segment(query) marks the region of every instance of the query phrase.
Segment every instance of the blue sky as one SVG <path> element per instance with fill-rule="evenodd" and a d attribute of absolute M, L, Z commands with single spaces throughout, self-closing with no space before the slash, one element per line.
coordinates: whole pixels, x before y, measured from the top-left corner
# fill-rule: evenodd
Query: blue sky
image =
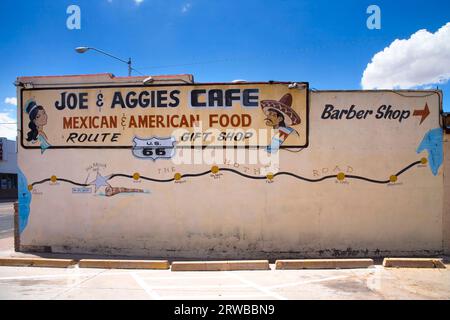
<path fill-rule="evenodd" d="M 223 82 L 239 79 L 262 81 L 272 80 L 307 81 L 315 89 L 361 89 L 362 74 L 374 55 L 390 45 L 396 39 L 407 39 L 421 28 L 433 33 L 450 21 L 450 0 L 430 0 L 426 2 L 413 0 L 383 1 L 346 0 L 340 1 L 316 0 L 263 1 L 199 0 L 31 0 L 27 1 L 1 0 L 0 5 L 0 38 L 2 43 L 0 53 L 0 113 L 15 119 L 15 106 L 4 101 L 9 97 L 15 97 L 16 91 L 12 84 L 17 76 L 77 74 L 110 72 L 118 76 L 126 75 L 126 65 L 91 51 L 82 55 L 74 52 L 75 47 L 83 45 L 98 47 L 125 59 L 132 56 L 135 69 L 150 75 L 160 74 L 191 73 L 197 82 Z M 66 28 L 67 6 L 75 4 L 81 8 L 81 30 L 70 30 Z M 369 30 L 366 26 L 367 6 L 377 4 L 381 10 L 381 30 Z M 450 93 L 450 85 L 440 83 L 439 87 L 444 90 L 444 109 L 450 112 L 450 103 L 445 102 Z"/>

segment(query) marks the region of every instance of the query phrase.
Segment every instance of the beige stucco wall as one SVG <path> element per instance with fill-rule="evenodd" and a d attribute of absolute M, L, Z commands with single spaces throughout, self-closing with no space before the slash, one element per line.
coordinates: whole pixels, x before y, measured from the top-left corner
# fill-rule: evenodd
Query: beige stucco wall
<path fill-rule="evenodd" d="M 435 177 L 427 165 L 417 164 L 400 176 L 396 183 L 381 184 L 355 179 L 330 179 L 319 182 L 307 182 L 288 176 L 278 176 L 272 181 L 247 179 L 227 171 L 216 177 L 210 175 L 184 179 L 179 183 L 155 183 L 118 177 L 110 181 L 116 186 L 145 189 L 149 193 L 103 197 L 97 194 L 74 194 L 72 185 L 61 182 L 40 184 L 33 189 L 28 223 L 21 235 L 21 244 L 25 247 L 50 246 L 54 252 L 76 252 L 142 255 L 150 257 L 221 258 L 256 258 L 407 255 L 433 255 L 441 253 L 448 237 L 449 210 L 444 216 L 444 174 L 442 165 Z M 310 146 L 300 152 L 281 151 L 279 170 L 311 179 L 342 173 L 377 180 L 385 180 L 407 166 L 429 156 L 425 150 L 418 154 L 416 150 L 427 132 L 438 127 L 439 100 L 437 95 L 427 93 L 423 98 L 407 97 L 391 92 L 315 92 L 310 95 Z M 117 173 L 132 174 L 136 172 L 158 179 L 170 178 L 176 173 L 198 173 L 211 169 L 211 164 L 177 165 L 168 160 L 151 162 L 133 158 L 129 150 L 93 149 L 50 149 L 41 155 L 39 151 L 19 148 L 19 165 L 29 184 L 54 175 L 76 181 L 87 181 L 92 178 L 92 166 L 99 168 L 103 176 Z M 403 121 L 370 118 L 363 120 L 327 120 L 320 118 L 327 103 L 339 108 L 354 106 L 375 111 L 384 104 L 411 111 L 429 106 L 431 114 L 420 126 L 420 118 L 411 117 Z M 245 174 L 257 176 L 261 165 L 236 165 L 230 161 L 219 167 L 232 168 Z M 413 92 L 403 95 L 419 95 Z M 448 156 L 446 168 L 450 168 Z"/>

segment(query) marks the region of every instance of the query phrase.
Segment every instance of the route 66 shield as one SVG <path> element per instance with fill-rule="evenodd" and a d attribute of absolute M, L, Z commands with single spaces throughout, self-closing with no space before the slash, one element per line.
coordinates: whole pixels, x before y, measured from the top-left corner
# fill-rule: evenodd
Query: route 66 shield
<path fill-rule="evenodd" d="M 176 141 L 174 137 L 162 138 L 157 137 L 153 137 L 146 139 L 140 138 L 135 136 L 133 140 L 133 147 L 132 152 L 135 157 L 142 159 L 150 159 L 154 161 L 157 159 L 169 159 L 173 157 L 175 153 L 175 143 Z"/>

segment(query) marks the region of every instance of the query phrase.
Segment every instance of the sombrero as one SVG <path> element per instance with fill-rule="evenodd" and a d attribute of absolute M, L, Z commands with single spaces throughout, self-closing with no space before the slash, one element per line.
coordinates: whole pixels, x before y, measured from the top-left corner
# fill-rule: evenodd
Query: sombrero
<path fill-rule="evenodd" d="M 297 125 L 301 123 L 301 119 L 297 113 L 292 109 L 292 94 L 285 94 L 279 101 L 273 100 L 265 100 L 261 101 L 261 107 L 264 114 L 267 114 L 270 109 L 274 109 L 284 115 L 286 125 L 290 126 Z"/>

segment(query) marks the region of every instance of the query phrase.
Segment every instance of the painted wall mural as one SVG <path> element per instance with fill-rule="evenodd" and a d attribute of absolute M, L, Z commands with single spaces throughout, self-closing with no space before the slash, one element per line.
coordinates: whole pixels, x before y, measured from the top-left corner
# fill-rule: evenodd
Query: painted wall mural
<path fill-rule="evenodd" d="M 213 84 L 158 86 L 121 86 L 113 83 L 109 86 L 72 86 L 18 90 L 21 101 L 21 145 L 19 151 L 19 164 L 23 173 L 19 178 L 21 239 L 23 244 L 53 246 L 57 252 L 103 250 L 114 253 L 166 256 L 171 252 L 186 257 L 200 255 L 218 258 L 228 256 L 258 257 L 264 252 L 318 253 L 346 251 L 350 246 L 360 253 L 373 251 L 412 252 L 416 250 L 439 250 L 441 239 L 442 192 L 443 134 L 439 124 L 441 93 L 432 91 L 420 92 L 309 92 L 307 83 L 273 83 Z M 380 239 L 376 228 L 396 233 Z M 426 231 L 416 232 L 418 227 L 427 227 Z"/>
<path fill-rule="evenodd" d="M 169 139 L 173 136 L 178 148 L 196 146 L 221 147 L 228 142 L 240 142 L 243 147 L 268 147 L 272 142 L 272 148 L 285 147 L 306 147 L 308 143 L 308 103 L 307 99 L 308 83 L 301 84 L 301 89 L 290 92 L 285 84 L 256 83 L 239 85 L 193 85 L 170 87 L 158 86 L 150 90 L 143 86 L 77 87 L 43 90 L 32 90 L 24 89 L 20 91 L 22 106 L 22 145 L 25 149 L 38 148 L 45 150 L 49 148 L 84 148 L 91 147 L 114 148 L 130 148 L 136 137 L 150 137 L 155 136 Z M 271 128 L 279 132 L 273 137 L 256 136 L 257 130 Z M 201 135 L 193 129 L 197 127 L 202 127 Z"/>

